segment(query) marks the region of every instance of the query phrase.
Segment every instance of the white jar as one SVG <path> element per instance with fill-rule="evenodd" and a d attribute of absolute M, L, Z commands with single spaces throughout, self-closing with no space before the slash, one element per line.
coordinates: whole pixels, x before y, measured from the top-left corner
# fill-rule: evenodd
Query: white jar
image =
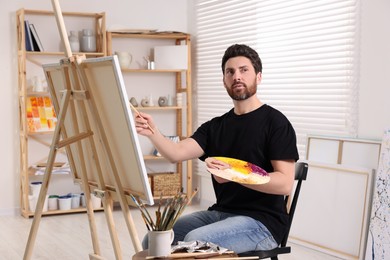
<path fill-rule="evenodd" d="M 96 52 L 96 39 L 94 35 L 93 36 L 93 31 L 90 29 L 83 29 L 83 34 L 81 40 L 81 51 L 84 52 Z"/>

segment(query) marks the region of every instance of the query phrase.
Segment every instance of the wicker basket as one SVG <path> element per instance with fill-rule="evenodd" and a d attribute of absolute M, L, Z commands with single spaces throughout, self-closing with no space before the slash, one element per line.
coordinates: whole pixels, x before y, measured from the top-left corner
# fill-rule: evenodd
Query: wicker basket
<path fill-rule="evenodd" d="M 162 174 L 154 175 L 152 178 L 152 186 L 153 194 L 155 197 L 159 197 L 162 193 L 162 196 L 172 196 L 176 195 L 181 188 L 181 183 L 180 174 L 176 173 L 170 173 L 166 174 Z"/>

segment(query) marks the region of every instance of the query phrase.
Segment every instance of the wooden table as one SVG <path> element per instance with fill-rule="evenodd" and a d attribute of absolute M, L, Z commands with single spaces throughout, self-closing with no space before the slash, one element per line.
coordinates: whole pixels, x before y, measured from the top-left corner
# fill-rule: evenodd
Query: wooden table
<path fill-rule="evenodd" d="M 226 254 L 220 255 L 216 253 L 176 253 L 164 258 L 156 258 L 148 257 L 148 250 L 143 250 L 133 255 L 132 259 L 135 260 L 157 259 L 184 259 L 188 260 L 197 259 L 216 259 L 220 258 L 221 260 L 224 259 L 258 259 L 258 257 L 252 258 L 239 258 L 236 254 L 231 252 Z"/>

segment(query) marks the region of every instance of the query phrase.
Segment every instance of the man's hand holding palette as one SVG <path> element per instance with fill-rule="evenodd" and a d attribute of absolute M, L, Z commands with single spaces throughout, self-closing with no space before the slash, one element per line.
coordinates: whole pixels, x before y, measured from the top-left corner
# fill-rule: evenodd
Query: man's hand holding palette
<path fill-rule="evenodd" d="M 213 157 L 214 159 L 222 162 L 228 165 L 228 167 L 214 168 L 207 167 L 207 169 L 210 173 L 214 175 L 222 178 L 228 180 L 243 184 L 263 184 L 268 183 L 270 179 L 269 174 L 265 170 L 258 166 L 248 162 L 237 159 L 226 157 Z"/>

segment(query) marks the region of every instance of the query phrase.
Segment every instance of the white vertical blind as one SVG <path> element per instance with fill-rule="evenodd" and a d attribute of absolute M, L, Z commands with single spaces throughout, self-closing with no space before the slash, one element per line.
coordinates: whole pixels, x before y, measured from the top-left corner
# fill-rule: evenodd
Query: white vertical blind
<path fill-rule="evenodd" d="M 195 63 L 197 75 L 195 85 L 195 93 L 197 108 L 197 125 L 225 112 L 232 107 L 231 99 L 226 93 L 222 83 L 221 59 L 226 48 L 235 43 L 247 44 L 257 50 L 263 62 L 263 81 L 258 87 L 258 96 L 264 102 L 282 111 L 292 123 L 297 134 L 300 157 L 304 158 L 306 138 L 307 134 L 315 134 L 353 137 L 357 134 L 358 60 L 358 0 L 259 0 L 255 1 L 231 0 L 196 1 L 196 40 L 194 44 L 196 51 Z"/>

